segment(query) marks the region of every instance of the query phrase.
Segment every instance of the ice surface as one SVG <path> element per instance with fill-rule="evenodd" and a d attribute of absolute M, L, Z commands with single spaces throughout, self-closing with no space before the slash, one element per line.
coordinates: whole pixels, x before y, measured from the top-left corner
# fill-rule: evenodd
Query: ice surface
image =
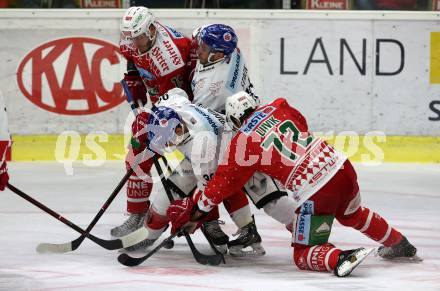
<path fill-rule="evenodd" d="M 0 192 L 0 290 L 209 290 L 392 290 L 440 290 L 440 165 L 394 165 L 386 164 L 379 166 L 356 166 L 361 187 L 363 204 L 375 210 L 406 235 L 418 248 L 419 254 L 425 261 L 419 263 L 398 263 L 385 261 L 372 255 L 348 278 L 337 278 L 327 273 L 300 271 L 293 265 L 289 233 L 280 225 L 262 212 L 254 209 L 257 224 L 267 252 L 265 257 L 250 259 L 235 259 L 227 257 L 227 264 L 219 267 L 210 267 L 199 265 L 194 261 L 184 239 L 177 239 L 175 248 L 171 250 L 162 250 L 139 267 L 131 268 L 120 265 L 116 259 L 118 251 L 108 251 L 86 240 L 77 251 L 66 254 L 37 254 L 35 248 L 40 242 L 63 243 L 79 237 L 77 233 L 9 191 Z M 65 216 L 85 229 L 122 176 L 124 168 L 122 162 L 108 162 L 99 167 L 89 167 L 79 164 L 74 165 L 74 176 L 67 176 L 61 163 L 10 163 L 11 183 Z M 110 229 L 124 220 L 125 194 L 123 190 L 91 233 L 99 237 L 108 238 Z M 336 224 L 330 241 L 343 248 L 349 248 L 361 246 L 376 247 L 376 243 L 354 230 Z M 222 207 L 223 218 L 226 222 L 225 231 L 231 235 L 236 230 Z M 198 248 L 208 251 L 204 238 L 198 233 L 193 236 Z"/>

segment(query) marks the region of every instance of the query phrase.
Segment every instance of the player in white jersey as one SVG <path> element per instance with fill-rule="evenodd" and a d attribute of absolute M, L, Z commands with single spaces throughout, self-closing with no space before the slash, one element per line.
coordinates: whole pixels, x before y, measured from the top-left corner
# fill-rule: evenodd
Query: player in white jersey
<path fill-rule="evenodd" d="M 245 91 L 249 94 L 254 97 L 259 105 L 259 100 L 253 91 L 253 86 L 250 81 L 247 67 L 243 55 L 237 46 L 238 38 L 233 29 L 227 25 L 219 24 L 211 24 L 194 30 L 193 37 L 196 42 L 198 59 L 196 65 L 191 85 L 194 97 L 193 103 L 201 105 L 217 111 L 223 113 L 225 112 L 225 102 L 227 97 L 240 91 Z"/>
<path fill-rule="evenodd" d="M 198 60 L 191 84 L 193 91 L 194 98 L 193 102 L 202 106 L 224 113 L 226 100 L 230 96 L 241 91 L 245 91 L 254 99 L 256 104 L 260 103 L 258 96 L 254 93 L 252 84 L 250 81 L 248 70 L 243 55 L 237 46 L 238 38 L 234 30 L 229 26 L 221 24 L 211 24 L 196 29 L 193 33 L 193 39 L 196 43 Z M 256 173 L 251 182 L 245 185 L 245 191 L 254 203 L 257 208 L 264 208 L 264 206 L 279 198 L 284 197 L 280 200 L 290 199 L 284 187 L 276 180 L 262 173 Z M 239 236 L 236 240 L 231 242 L 232 245 L 242 243 L 246 236 Z M 288 227 L 290 229 L 289 222 L 281 219 Z M 243 204 L 247 205 L 247 199 L 242 199 Z M 250 220 L 252 216 L 249 210 L 248 219 Z M 260 199 L 255 199 L 255 197 L 260 197 Z M 237 209 L 241 205 L 236 205 Z M 264 195 L 265 199 L 261 199 Z"/>
<path fill-rule="evenodd" d="M 161 154 L 164 148 L 172 149 L 176 148 L 185 155 L 185 159 L 181 164 L 181 168 L 172 175 L 169 179 L 174 185 L 183 190 L 180 196 L 174 192 L 176 199 L 180 199 L 202 190 L 212 177 L 218 166 L 218 161 L 221 160 L 226 146 L 235 133 L 225 124 L 224 117 L 216 112 L 190 103 L 183 97 L 173 94 L 165 94 L 157 103 L 149 120 L 147 128 L 150 142 L 150 148 Z M 294 200 L 286 195 L 274 195 L 271 187 L 267 187 L 267 183 L 261 180 L 260 174 L 256 174 L 247 185 L 255 189 L 249 194 L 253 201 L 275 219 L 287 225 L 292 221 L 294 214 Z M 261 238 L 258 234 L 253 217 L 248 218 L 250 212 L 249 205 L 229 214 L 239 229 L 240 237 L 228 243 L 230 255 L 237 256 L 261 255 L 265 253 L 261 245 Z M 156 191 L 152 194 L 149 215 L 146 226 L 149 232 L 151 243 L 158 238 L 168 224 L 166 213 L 171 201 L 160 191 Z M 175 135 L 176 139 L 170 144 L 162 144 L 156 137 L 173 134 L 174 130 L 182 132 Z M 273 212 L 274 207 L 280 202 L 285 208 L 285 213 Z M 173 121 L 178 121 L 182 126 L 178 128 L 172 128 Z M 160 121 L 167 120 L 168 125 L 164 127 Z M 250 251 L 243 250 L 250 246 Z M 163 129 L 170 131 L 164 134 Z M 254 183 L 258 179 L 261 183 Z M 212 219 L 212 214 L 211 216 L 205 219 Z M 177 92 L 178 88 L 172 91 Z"/>
<path fill-rule="evenodd" d="M 0 91 L 0 191 L 4 190 L 8 182 L 9 178 L 7 170 L 6 155 L 7 150 L 10 145 L 10 136 L 8 131 L 8 127 L 7 114 L 5 105 L 2 93 Z"/>
<path fill-rule="evenodd" d="M 177 143 L 183 145 L 176 148 L 182 153 L 184 157 L 179 166 L 168 179 L 174 199 L 181 199 L 191 195 L 196 188 L 202 189 L 212 176 L 217 167 L 218 157 L 212 154 L 210 145 L 220 143 L 224 130 L 223 126 L 224 120 L 223 116 L 215 112 L 190 103 L 184 91 L 177 88 L 171 90 L 159 99 L 150 116 L 161 115 L 160 108 L 175 110 L 186 122 L 189 135 L 185 140 Z M 265 255 L 264 249 L 260 246 L 261 238 L 256 230 L 255 223 L 250 211 L 245 194 L 239 196 L 238 203 L 232 199 L 226 202 L 225 206 L 229 212 L 232 219 L 239 229 L 246 227 L 247 231 L 247 236 L 246 246 L 236 244 L 229 245 L 229 237 L 223 232 L 218 224 L 219 213 L 217 208 L 206 217 L 204 224 L 206 230 L 215 246 L 222 252 L 226 253 L 228 246 L 231 254 L 236 256 Z M 131 250 L 150 246 L 162 233 L 168 225 L 168 220 L 166 216 L 166 212 L 170 202 L 163 189 L 161 183 L 155 183 L 155 190 L 150 198 L 151 205 L 144 225 L 149 233 L 148 238 L 139 244 L 129 248 Z M 157 152 L 162 155 L 166 146 L 156 144 L 150 130 L 150 126 L 155 127 L 154 125 L 147 124 L 143 130 L 148 134 L 149 146 Z M 250 246 L 250 251 L 242 252 L 242 248 Z M 240 202 L 243 197 L 246 203 L 243 207 Z M 235 205 L 240 205 L 236 210 Z M 229 139 L 233 136 L 229 134 Z"/>

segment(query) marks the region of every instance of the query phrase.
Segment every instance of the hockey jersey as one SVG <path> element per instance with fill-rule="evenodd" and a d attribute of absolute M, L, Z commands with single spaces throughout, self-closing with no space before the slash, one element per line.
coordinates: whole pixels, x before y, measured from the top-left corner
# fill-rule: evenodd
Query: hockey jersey
<path fill-rule="evenodd" d="M 157 22 L 155 24 L 157 31 L 155 43 L 147 53 L 140 54 L 131 41 L 122 36 L 120 42 L 120 48 L 121 52 L 128 60 L 133 62 L 140 74 L 153 104 L 155 103 L 158 97 L 164 94 L 169 90 L 176 87 L 181 88 L 191 95 L 189 75 L 190 71 L 190 58 L 191 40 L 180 33 Z"/>
<path fill-rule="evenodd" d="M 285 99 L 280 98 L 258 109 L 249 117 L 231 141 L 226 151 L 227 153 L 212 179 L 207 185 L 204 192 L 196 201 L 201 210 L 208 211 L 212 206 L 220 203 L 241 188 L 256 171 L 264 173 L 282 182 L 287 188 L 293 192 L 293 197 L 299 206 L 326 184 L 336 173 L 347 159 L 344 155 L 336 151 L 322 139 L 315 137 L 309 132 L 305 118 L 295 109 L 289 106 Z"/>
<path fill-rule="evenodd" d="M 202 190 L 205 188 L 206 184 L 212 177 L 218 166 L 218 161 L 222 159 L 222 154 L 233 135 L 232 131 L 225 122 L 224 116 L 214 111 L 190 103 L 185 97 L 172 95 L 172 98 L 165 97 L 164 101 L 163 95 L 156 105 L 159 106 L 165 106 L 171 108 L 177 112 L 184 122 L 189 132 L 188 137 L 176 148 L 185 155 L 185 159 L 191 163 L 193 173 L 197 180 L 197 189 Z"/>
<path fill-rule="evenodd" d="M 10 145 L 10 136 L 8 130 L 8 125 L 7 114 L 4 99 L 2 94 L 0 91 L 0 168 L 2 168 L 3 164 L 6 163 L 6 154 L 7 150 Z"/>
<path fill-rule="evenodd" d="M 198 104 L 222 113 L 225 113 L 225 106 L 226 98 L 240 91 L 245 91 L 255 98 L 259 105 L 258 97 L 254 94 L 253 86 L 250 80 L 247 67 L 243 56 L 237 47 L 232 54 L 220 61 L 213 64 L 203 65 L 198 61 L 197 62 L 191 85 L 194 97 L 193 103 Z"/>

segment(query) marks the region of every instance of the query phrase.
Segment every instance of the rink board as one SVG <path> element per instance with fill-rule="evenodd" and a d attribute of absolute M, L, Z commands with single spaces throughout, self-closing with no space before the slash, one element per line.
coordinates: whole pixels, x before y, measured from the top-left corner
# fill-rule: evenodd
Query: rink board
<path fill-rule="evenodd" d="M 96 135 L 90 136 L 78 135 L 75 142 L 71 136 L 66 142 L 62 141 L 57 143 L 58 136 L 13 136 L 13 145 L 11 158 L 15 161 L 57 161 L 62 162 L 66 160 L 84 162 L 97 166 L 108 160 L 120 160 L 124 158 L 126 153 L 127 138 L 122 135 Z M 355 136 L 340 135 L 336 136 L 324 136 L 324 138 L 334 145 L 336 149 L 344 153 L 349 157 L 351 161 L 369 164 L 376 164 L 384 162 L 405 163 L 440 163 L 440 138 L 427 136 L 423 137 L 403 136 Z"/>
<path fill-rule="evenodd" d="M 160 21 L 189 36 L 194 28 L 208 23 L 227 23 L 235 29 L 239 37 L 239 47 L 248 64 L 249 74 L 257 92 L 265 104 L 280 96 L 285 98 L 306 116 L 311 131 L 318 131 L 326 135 L 337 134 L 336 145 L 348 131 L 358 136 L 377 136 L 378 141 L 386 134 L 388 141 L 379 143 L 379 157 L 363 141 L 352 141 L 352 148 L 346 151 L 353 160 L 404 162 L 439 162 L 440 115 L 440 12 L 293 11 L 205 10 L 158 10 L 153 11 Z M 122 158 L 133 118 L 123 96 L 119 81 L 125 69 L 125 60 L 118 50 L 119 22 L 124 10 L 113 9 L 91 10 L 0 10 L 0 39 L 9 40 L 0 44 L 0 65 L 3 69 L 0 79 L 0 87 L 6 99 L 11 133 L 14 137 L 12 160 L 58 160 L 64 154 L 55 151 L 57 136 L 66 132 L 77 135 L 73 142 L 80 143 L 71 155 L 80 160 L 109 160 Z M 96 154 L 88 148 L 98 149 Z"/>

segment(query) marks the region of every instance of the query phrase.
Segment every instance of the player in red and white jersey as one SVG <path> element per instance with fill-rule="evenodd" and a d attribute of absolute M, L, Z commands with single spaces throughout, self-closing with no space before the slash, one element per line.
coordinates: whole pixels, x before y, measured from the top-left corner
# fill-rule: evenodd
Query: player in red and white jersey
<path fill-rule="evenodd" d="M 129 152 L 126 159 L 127 168 L 134 161 L 134 157 L 144 150 L 146 143 L 146 135 L 137 134 L 145 125 L 148 115 L 143 108 L 149 108 L 157 101 L 159 96 L 176 87 L 182 88 L 191 97 L 189 74 L 190 68 L 189 59 L 190 55 L 191 41 L 180 33 L 158 22 L 147 7 L 131 7 L 125 13 L 122 19 L 120 28 L 121 32 L 120 49 L 122 53 L 127 59 L 127 72 L 124 76 L 126 88 L 130 93 L 132 109 L 136 109 L 137 115 L 132 127 L 132 148 Z M 152 158 L 142 162 L 139 167 L 129 179 L 127 185 L 127 211 L 130 216 L 123 224 L 111 230 L 113 236 L 120 237 L 142 227 L 144 217 L 149 205 L 149 199 L 152 189 L 152 183 L 148 177 L 152 166 Z"/>
<path fill-rule="evenodd" d="M 157 98 L 173 88 L 178 87 L 186 91 L 190 97 L 192 93 L 189 81 L 191 40 L 179 32 L 158 22 L 148 8 L 142 7 L 130 7 L 124 15 L 121 25 L 121 31 L 120 50 L 127 60 L 133 63 L 135 69 L 139 74 L 147 89 L 148 96 L 153 104 L 157 101 Z"/>
<path fill-rule="evenodd" d="M 7 150 L 10 145 L 10 136 L 8 130 L 8 125 L 7 114 L 5 105 L 2 93 L 0 91 L 0 191 L 4 190 L 8 182 L 9 178 L 7 170 L 6 155 Z"/>
<path fill-rule="evenodd" d="M 366 207 L 362 207 L 356 173 L 349 161 L 323 140 L 314 136 L 309 132 L 306 120 L 300 112 L 290 106 L 285 99 L 281 98 L 259 108 L 247 93 L 241 92 L 228 98 L 226 107 L 227 119 L 239 130 L 228 146 L 227 154 L 213 177 L 206 186 L 203 192 L 196 193 L 193 198 L 178 202 L 169 207 L 168 214 L 173 226 L 173 231 L 183 226 L 193 227 L 198 218 L 242 187 L 255 172 L 259 171 L 279 180 L 292 192 L 297 205 L 291 210 L 295 212 L 292 235 L 293 257 L 296 264 L 300 269 L 319 271 L 332 271 L 338 276 L 347 276 L 371 252 L 363 248 L 346 251 L 341 250 L 328 242 L 334 217 L 343 225 L 355 228 L 367 236 L 383 245 L 378 252 L 382 258 L 414 257 L 417 249 L 399 232 L 390 226 L 383 218 Z"/>

